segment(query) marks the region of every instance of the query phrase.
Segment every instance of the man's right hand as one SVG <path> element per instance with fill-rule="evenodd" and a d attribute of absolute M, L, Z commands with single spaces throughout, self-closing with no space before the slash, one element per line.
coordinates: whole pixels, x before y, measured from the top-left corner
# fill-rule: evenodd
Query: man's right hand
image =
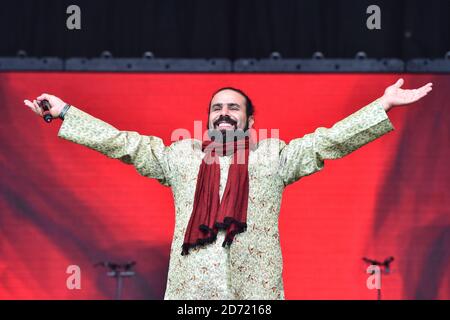
<path fill-rule="evenodd" d="M 42 117 L 43 115 L 43 108 L 37 103 L 43 101 L 41 100 L 46 100 L 48 101 L 50 105 L 50 110 L 49 108 L 50 114 L 54 117 L 52 118 L 57 118 L 66 104 L 64 101 L 57 97 L 56 96 L 44 93 L 39 96 L 32 102 L 28 100 L 24 100 L 24 104 L 27 106 L 34 112 L 38 115 Z"/>

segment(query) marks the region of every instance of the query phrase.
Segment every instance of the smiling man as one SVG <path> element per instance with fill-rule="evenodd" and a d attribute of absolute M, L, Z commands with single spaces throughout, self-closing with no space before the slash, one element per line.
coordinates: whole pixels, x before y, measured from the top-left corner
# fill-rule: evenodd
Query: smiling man
<path fill-rule="evenodd" d="M 238 89 L 229 87 L 225 87 L 220 89 L 214 93 L 209 107 L 208 124 L 207 129 L 213 128 L 219 130 L 235 130 L 239 129 L 246 131 L 251 128 L 254 122 L 254 116 L 253 118 L 254 109 L 253 105 L 249 97 L 245 93 Z"/>
<path fill-rule="evenodd" d="M 282 194 L 285 187 L 303 177 L 321 170 L 324 166 L 324 160 L 340 158 L 394 129 L 386 112 L 395 106 L 410 104 L 424 97 L 431 89 L 431 83 L 414 90 L 402 90 L 403 79 L 399 79 L 394 85 L 389 86 L 381 97 L 329 128 L 319 127 L 312 133 L 286 143 L 278 139 L 269 139 L 253 142 L 247 133 L 254 123 L 254 110 L 252 102 L 244 92 L 233 88 L 223 88 L 214 93 L 209 106 L 208 123 L 211 139 L 206 141 L 187 139 L 175 142 L 166 147 L 159 137 L 142 135 L 132 131 L 121 131 L 52 95 L 42 94 L 32 102 L 25 99 L 25 104 L 41 117 L 43 112 L 37 101 L 48 100 L 51 106 L 50 113 L 64 120 L 57 136 L 98 151 L 111 158 L 118 159 L 127 164 L 132 164 L 141 175 L 156 179 L 163 184 L 172 188 L 176 211 L 175 229 L 172 243 L 165 299 L 284 299 L 282 272 L 282 259 L 278 228 L 278 220 Z M 228 133 L 235 133 L 240 130 L 245 132 L 230 139 Z"/>

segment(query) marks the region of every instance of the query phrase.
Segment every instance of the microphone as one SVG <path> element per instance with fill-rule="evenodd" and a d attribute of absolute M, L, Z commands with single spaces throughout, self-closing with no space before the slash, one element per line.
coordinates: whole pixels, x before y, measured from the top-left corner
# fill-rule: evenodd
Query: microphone
<path fill-rule="evenodd" d="M 52 122 L 53 118 L 51 114 L 49 109 L 51 108 L 50 104 L 49 104 L 48 100 L 43 100 L 38 104 L 42 107 L 43 111 L 43 117 L 44 121 L 48 123 Z"/>

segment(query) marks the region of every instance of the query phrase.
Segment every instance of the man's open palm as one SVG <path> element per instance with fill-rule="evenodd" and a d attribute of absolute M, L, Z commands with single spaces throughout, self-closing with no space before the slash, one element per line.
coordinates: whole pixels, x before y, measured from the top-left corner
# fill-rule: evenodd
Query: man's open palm
<path fill-rule="evenodd" d="M 383 97 L 386 102 L 391 106 L 396 106 L 405 105 L 413 103 L 417 101 L 426 95 L 432 90 L 432 84 L 431 82 L 417 89 L 402 89 L 401 86 L 403 85 L 404 81 L 401 77 L 396 83 L 390 86 L 386 89 Z"/>

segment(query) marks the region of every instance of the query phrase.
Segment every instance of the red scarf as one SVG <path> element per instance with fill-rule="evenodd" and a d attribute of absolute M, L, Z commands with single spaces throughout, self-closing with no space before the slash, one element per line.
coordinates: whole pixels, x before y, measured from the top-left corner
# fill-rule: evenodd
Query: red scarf
<path fill-rule="evenodd" d="M 186 231 L 181 255 L 187 255 L 191 248 L 211 243 L 216 240 L 219 228 L 227 231 L 222 247 L 231 245 L 235 235 L 245 231 L 247 227 L 247 212 L 249 188 L 248 163 L 250 139 L 246 136 L 244 140 L 231 141 L 223 144 L 212 141 L 204 141 L 201 149 L 206 153 L 199 170 L 194 200 L 193 210 Z M 220 171 L 219 156 L 233 154 L 233 159 L 229 169 L 226 186 L 221 200 L 219 192 L 220 182 Z"/>

